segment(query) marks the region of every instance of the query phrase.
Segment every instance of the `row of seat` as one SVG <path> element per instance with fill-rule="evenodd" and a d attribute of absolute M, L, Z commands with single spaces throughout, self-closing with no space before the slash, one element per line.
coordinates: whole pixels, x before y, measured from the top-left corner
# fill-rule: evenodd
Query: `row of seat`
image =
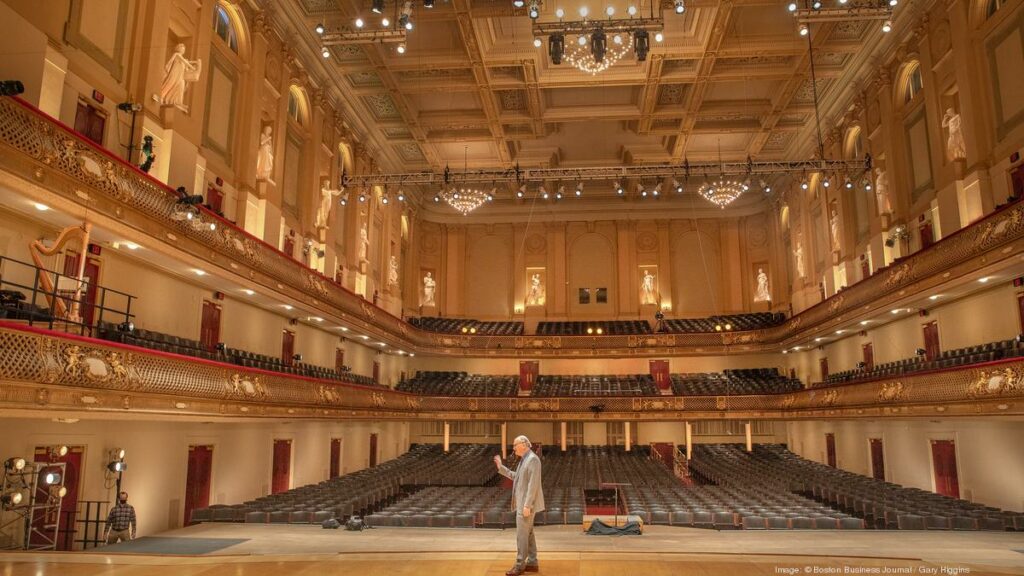
<path fill-rule="evenodd" d="M 629 375 L 539 375 L 532 390 L 532 396 L 545 397 L 586 396 L 657 396 L 659 392 L 651 375 L 647 374 L 633 374 Z"/>
<path fill-rule="evenodd" d="M 396 388 L 401 391 L 424 395 L 443 396 L 515 396 L 518 389 L 518 376 L 501 376 L 469 374 L 465 372 L 439 371 L 418 371 L 414 377 L 399 382 Z"/>
<path fill-rule="evenodd" d="M 720 373 L 683 373 L 670 375 L 673 394 L 683 396 L 710 395 L 750 395 L 790 393 L 804 389 L 800 380 L 787 377 L 774 368 L 759 368 L 757 369 L 727 369 Z"/>
<path fill-rule="evenodd" d="M 536 331 L 536 335 L 558 335 L 563 336 L 584 335 L 621 335 L 652 334 L 651 325 L 645 320 L 605 320 L 603 321 L 543 321 L 538 324 Z"/>
<path fill-rule="evenodd" d="M 664 331 L 672 333 L 700 333 L 728 331 L 743 331 L 763 329 L 779 325 L 785 321 L 785 313 L 765 313 L 757 313 L 726 315 L 692 319 L 665 319 L 662 324 Z"/>
<path fill-rule="evenodd" d="M 482 321 L 470 319 L 459 319 L 432 317 L 414 317 L 407 319 L 409 323 L 423 330 L 440 333 L 459 334 L 471 334 L 505 336 L 515 336 L 524 334 L 524 324 L 520 321 Z"/>

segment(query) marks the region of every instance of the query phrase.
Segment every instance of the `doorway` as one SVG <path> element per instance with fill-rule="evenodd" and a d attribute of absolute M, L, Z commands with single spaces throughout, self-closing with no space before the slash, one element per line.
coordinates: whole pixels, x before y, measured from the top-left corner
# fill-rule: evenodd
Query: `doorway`
<path fill-rule="evenodd" d="M 826 447 L 826 454 L 828 466 L 835 468 L 837 467 L 837 462 L 835 438 L 834 433 L 825 433 Z"/>
<path fill-rule="evenodd" d="M 191 521 L 192 512 L 197 509 L 209 508 L 209 504 L 212 475 L 212 462 L 213 446 L 207 445 L 189 445 L 186 480 L 186 491 L 184 503 L 184 525 L 188 526 L 197 523 Z"/>
<path fill-rule="evenodd" d="M 204 299 L 203 304 L 201 321 L 200 344 L 203 350 L 210 352 L 215 351 L 219 340 L 219 335 L 221 323 L 221 306 Z"/>
<path fill-rule="evenodd" d="M 342 446 L 342 438 L 332 438 L 330 446 L 329 478 L 335 478 L 340 476 L 341 470 Z"/>
<path fill-rule="evenodd" d="M 878 480 L 885 481 L 884 457 L 883 443 L 881 438 L 869 438 L 872 477 Z"/>
<path fill-rule="evenodd" d="M 958 477 L 955 442 L 951 440 L 932 440 L 931 445 L 935 486 L 936 493 L 954 498 L 960 498 Z"/>
<path fill-rule="evenodd" d="M 373 467 L 377 465 L 378 459 L 378 433 L 371 433 L 369 439 L 369 467 Z"/>
<path fill-rule="evenodd" d="M 89 327 L 93 324 L 100 271 L 100 260 L 89 255 L 86 259 L 82 281 L 86 285 L 79 304 L 79 313 L 82 319 L 82 323 Z M 68 252 L 65 258 L 63 275 L 72 279 L 77 279 L 80 254 Z M 74 302 L 68 301 L 68 309 L 70 309 Z"/>
<path fill-rule="evenodd" d="M 271 493 L 274 494 L 288 490 L 290 487 L 291 443 L 291 439 L 275 439 L 273 445 L 272 482 Z"/>

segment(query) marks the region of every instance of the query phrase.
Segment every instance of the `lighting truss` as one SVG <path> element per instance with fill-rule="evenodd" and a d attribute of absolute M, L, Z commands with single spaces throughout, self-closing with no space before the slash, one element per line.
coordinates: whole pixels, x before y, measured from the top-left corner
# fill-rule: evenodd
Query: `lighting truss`
<path fill-rule="evenodd" d="M 66 470 L 66 464 L 62 462 L 28 462 L 24 469 L 17 471 L 5 469 L 0 484 L 0 494 L 22 493 L 21 503 L 3 506 L 0 510 L 0 545 L 9 549 L 38 550 L 56 550 L 60 531 L 60 511 L 63 498 L 65 494 L 64 485 Z M 40 479 L 42 471 L 50 471 L 59 475 L 59 481 L 52 485 L 44 485 Z"/>
<path fill-rule="evenodd" d="M 329 46 L 382 43 L 401 43 L 407 41 L 407 30 L 400 26 L 395 28 L 381 29 L 357 29 L 343 28 L 337 31 L 327 31 L 319 37 L 322 46 Z"/>
<path fill-rule="evenodd" d="M 533 37 L 549 36 L 555 33 L 562 33 L 568 36 L 590 35 L 595 29 L 600 27 L 610 36 L 615 33 L 630 34 L 636 30 L 646 30 L 652 32 L 664 31 L 664 19 L 660 17 L 599 20 L 589 20 L 542 22 L 534 21 L 532 28 Z"/>
<path fill-rule="evenodd" d="M 884 20 L 890 20 L 893 15 L 893 8 L 887 0 L 852 0 L 844 5 L 824 6 L 816 10 L 808 6 L 799 8 L 793 13 L 799 23 L 804 24 L 828 22 Z"/>
<path fill-rule="evenodd" d="M 448 186 L 455 184 L 490 183 L 501 181 L 514 181 L 520 183 L 542 183 L 548 181 L 623 181 L 628 179 L 689 178 L 708 176 L 724 176 L 745 177 L 757 175 L 790 174 L 805 174 L 818 172 L 843 173 L 855 179 L 869 171 L 871 167 L 870 157 L 863 160 L 751 161 L 718 163 L 714 162 L 637 166 L 562 168 L 515 168 L 504 170 L 470 170 L 458 173 L 451 172 L 447 174 L 430 172 L 353 175 L 343 174 L 342 183 L 345 187 L 354 187 L 419 185 Z"/>

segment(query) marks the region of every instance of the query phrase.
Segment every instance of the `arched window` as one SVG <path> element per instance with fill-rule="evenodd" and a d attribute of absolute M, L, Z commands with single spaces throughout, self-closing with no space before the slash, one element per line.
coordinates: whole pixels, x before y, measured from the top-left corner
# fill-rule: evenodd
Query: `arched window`
<path fill-rule="evenodd" d="M 289 88 L 288 103 L 288 116 L 298 124 L 305 126 L 307 115 L 307 108 L 305 96 L 299 87 L 294 85 Z"/>
<path fill-rule="evenodd" d="M 865 152 L 863 144 L 862 132 L 860 126 L 853 126 L 847 130 L 845 138 L 844 149 L 844 154 L 847 159 L 858 159 L 863 157 Z"/>
<path fill-rule="evenodd" d="M 906 82 L 904 88 L 904 102 L 906 103 L 911 102 L 918 93 L 920 93 L 923 88 L 923 80 L 919 64 L 914 63 L 912 68 L 906 76 Z"/>
<path fill-rule="evenodd" d="M 233 52 L 238 52 L 238 42 L 236 32 L 226 9 L 219 4 L 215 6 L 213 27 L 216 35 L 224 41 Z"/>

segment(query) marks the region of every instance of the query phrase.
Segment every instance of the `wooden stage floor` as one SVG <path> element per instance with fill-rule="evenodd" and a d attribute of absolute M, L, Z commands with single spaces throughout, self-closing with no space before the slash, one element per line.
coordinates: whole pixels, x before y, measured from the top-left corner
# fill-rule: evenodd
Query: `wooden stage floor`
<path fill-rule="evenodd" d="M 1024 533 L 783 531 L 770 532 L 740 531 L 722 532 L 648 525 L 643 536 L 621 537 L 586 536 L 573 527 L 551 526 L 537 528 L 541 575 L 561 576 L 776 575 L 817 574 L 849 574 L 1024 575 Z M 418 529 L 384 528 L 357 533 L 323 530 L 315 526 L 207 524 L 159 534 L 173 547 L 155 554 L 116 553 L 116 547 L 83 553 L 0 553 L 0 576 L 283 576 L 328 575 L 500 576 L 514 563 L 514 530 Z M 231 541 L 231 545 L 201 555 L 181 555 L 173 546 L 180 537 L 183 550 L 194 544 Z"/>

